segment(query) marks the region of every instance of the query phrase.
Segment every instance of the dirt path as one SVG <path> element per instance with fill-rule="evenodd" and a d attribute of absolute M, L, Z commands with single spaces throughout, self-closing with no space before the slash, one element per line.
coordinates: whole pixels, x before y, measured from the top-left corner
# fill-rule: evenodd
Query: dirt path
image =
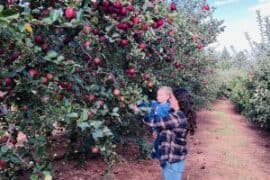
<path fill-rule="evenodd" d="M 187 165 L 185 173 L 185 178 L 188 180 L 262 180 L 270 180 L 270 135 L 265 133 L 264 133 L 247 122 L 245 118 L 234 111 L 232 104 L 228 101 L 217 101 L 213 106 L 212 111 L 201 111 L 199 114 L 199 126 L 197 134 L 189 141 L 190 151 L 187 161 Z"/>
<path fill-rule="evenodd" d="M 246 121 L 244 117 L 234 112 L 232 104 L 228 101 L 221 100 L 214 103 L 211 111 L 204 110 L 198 113 L 198 130 L 196 134 L 189 139 L 189 154 L 186 162 L 186 166 L 184 176 L 184 180 L 270 180 L 270 135 L 256 128 Z M 103 177 L 101 175 L 105 168 L 104 164 L 99 161 L 88 162 L 84 169 L 71 169 L 70 165 L 65 165 L 54 168 L 57 179 L 95 180 L 103 179 L 128 180 L 157 180 L 161 179 L 159 165 L 158 161 L 150 160 L 136 161 L 136 156 L 137 146 L 127 148 L 125 156 L 125 161 L 119 164 Z"/>

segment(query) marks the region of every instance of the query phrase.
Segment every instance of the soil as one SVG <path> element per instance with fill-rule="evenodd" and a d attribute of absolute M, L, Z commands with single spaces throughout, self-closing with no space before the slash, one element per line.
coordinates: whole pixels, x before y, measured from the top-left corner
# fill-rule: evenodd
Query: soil
<path fill-rule="evenodd" d="M 230 101 L 226 100 L 218 100 L 212 106 L 212 110 L 201 110 L 198 114 L 198 129 L 194 136 L 188 137 L 188 145 L 189 153 L 187 157 L 185 171 L 183 177 L 184 180 L 270 180 L 270 134 L 255 126 L 251 123 L 243 116 L 236 112 Z M 76 163 L 73 161 L 66 161 L 62 160 L 54 162 L 53 166 L 54 170 L 54 179 L 65 180 L 63 179 L 74 180 L 127 180 L 161 180 L 159 161 L 150 159 L 144 160 L 137 159 L 139 156 L 137 144 L 131 144 L 118 150 L 121 155 L 121 162 L 108 169 L 105 163 L 100 159 L 89 159 L 82 168 L 76 168 Z"/>

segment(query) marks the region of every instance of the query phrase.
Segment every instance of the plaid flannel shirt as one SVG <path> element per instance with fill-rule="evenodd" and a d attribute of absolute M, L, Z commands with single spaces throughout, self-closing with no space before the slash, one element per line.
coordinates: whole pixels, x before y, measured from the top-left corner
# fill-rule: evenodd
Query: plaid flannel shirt
<path fill-rule="evenodd" d="M 185 116 L 180 110 L 179 112 L 175 112 L 169 113 L 169 115 L 163 118 L 159 118 L 158 116 L 152 117 L 145 117 L 143 120 L 145 124 L 153 128 L 157 128 L 162 130 L 161 131 L 158 135 L 159 140 L 158 149 L 153 148 L 152 152 L 158 153 L 159 155 L 157 156 L 160 161 L 161 166 L 165 165 L 166 162 L 172 163 L 180 161 L 185 159 L 185 157 L 187 154 L 186 142 L 187 130 L 187 121 Z"/>

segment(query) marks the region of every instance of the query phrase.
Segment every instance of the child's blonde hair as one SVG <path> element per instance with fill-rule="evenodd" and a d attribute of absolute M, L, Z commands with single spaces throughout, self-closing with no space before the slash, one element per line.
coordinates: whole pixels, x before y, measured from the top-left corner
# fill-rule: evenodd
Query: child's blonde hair
<path fill-rule="evenodd" d="M 169 100 L 172 108 L 176 111 L 177 111 L 181 108 L 179 108 L 179 103 L 177 99 L 175 98 L 172 88 L 168 86 L 162 86 L 158 89 L 159 90 L 157 91 L 162 90 L 170 96 L 170 99 Z"/>
<path fill-rule="evenodd" d="M 162 90 L 167 93 L 167 94 L 171 96 L 172 94 L 173 96 L 173 92 L 171 87 L 166 86 L 162 86 L 157 90 Z"/>

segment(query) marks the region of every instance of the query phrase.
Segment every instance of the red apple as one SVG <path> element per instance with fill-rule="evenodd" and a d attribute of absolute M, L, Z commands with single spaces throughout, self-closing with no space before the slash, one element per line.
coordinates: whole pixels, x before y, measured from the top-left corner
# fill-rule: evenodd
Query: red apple
<path fill-rule="evenodd" d="M 38 74 L 37 70 L 33 69 L 30 69 L 28 72 L 31 77 L 33 78 L 37 76 Z"/>
<path fill-rule="evenodd" d="M 110 4 L 107 0 L 103 0 L 102 5 L 103 7 L 108 8 Z"/>
<path fill-rule="evenodd" d="M 157 23 L 157 27 L 159 27 L 163 26 L 164 22 L 164 20 L 160 18 L 161 19 L 158 19 L 156 23 Z"/>
<path fill-rule="evenodd" d="M 139 43 L 139 48 L 143 50 L 144 49 L 146 48 L 146 44 L 145 43 L 141 43 L 140 45 Z"/>
<path fill-rule="evenodd" d="M 150 78 L 150 74 L 146 73 L 144 73 L 143 76 L 144 80 L 149 80 Z"/>
<path fill-rule="evenodd" d="M 89 34 L 91 31 L 91 27 L 87 25 L 86 24 L 83 28 L 83 32 L 86 34 Z"/>
<path fill-rule="evenodd" d="M 99 150 L 98 147 L 92 147 L 91 150 L 91 152 L 95 154 L 98 153 Z"/>
<path fill-rule="evenodd" d="M 148 24 L 144 24 L 142 28 L 143 28 L 143 30 L 147 31 L 148 29 L 149 31 L 150 27 Z"/>
<path fill-rule="evenodd" d="M 83 46 L 85 49 L 89 47 L 91 43 L 91 41 L 87 41 L 85 42 L 84 42 Z"/>
<path fill-rule="evenodd" d="M 132 5 L 128 5 L 127 8 L 128 11 L 132 11 L 133 10 L 133 6 Z"/>
<path fill-rule="evenodd" d="M 46 77 L 42 77 L 41 82 L 46 85 L 50 82 L 49 81 Z"/>
<path fill-rule="evenodd" d="M 1 143 L 2 144 L 3 144 L 7 142 L 9 138 L 9 136 L 5 135 L 6 136 L 2 136 L 0 141 Z"/>
<path fill-rule="evenodd" d="M 7 168 L 7 162 L 4 160 L 0 160 L 0 168 L 1 170 Z"/>
<path fill-rule="evenodd" d="M 88 112 L 87 113 L 88 117 L 91 118 L 94 116 L 94 113 L 90 111 Z"/>
<path fill-rule="evenodd" d="M 13 145 L 17 144 L 17 139 L 13 138 L 12 137 L 10 141 Z"/>
<path fill-rule="evenodd" d="M 172 2 L 170 5 L 170 10 L 173 11 L 177 9 L 177 7 L 176 3 Z"/>
<path fill-rule="evenodd" d="M 94 59 L 94 61 L 96 65 L 100 65 L 101 63 L 101 59 L 97 57 Z"/>
<path fill-rule="evenodd" d="M 39 35 L 36 35 L 34 38 L 35 43 L 41 45 L 39 44 L 43 44 L 44 40 L 43 42 L 43 37 Z"/>
<path fill-rule="evenodd" d="M 140 17 L 134 17 L 130 20 L 132 20 L 133 24 L 139 24 L 141 20 L 140 21 Z"/>
<path fill-rule="evenodd" d="M 209 5 L 207 3 L 206 5 L 204 5 L 200 8 L 204 11 L 209 11 L 210 9 Z"/>
<path fill-rule="evenodd" d="M 203 46 L 201 44 L 197 44 L 196 47 L 196 48 L 200 50 L 200 48 L 201 50 Z"/>
<path fill-rule="evenodd" d="M 128 11 L 127 8 L 123 7 L 122 7 L 120 11 L 120 13 L 122 16 L 126 16 Z"/>
<path fill-rule="evenodd" d="M 70 82 L 68 82 L 66 86 L 66 89 L 70 91 L 71 89 L 72 91 L 72 83 Z"/>
<path fill-rule="evenodd" d="M 111 73 L 107 76 L 107 80 L 111 80 L 110 81 L 115 79 L 115 76 Z"/>
<path fill-rule="evenodd" d="M 119 96 L 121 93 L 119 89 L 117 88 L 116 87 L 113 91 L 113 93 L 115 96 Z"/>
<path fill-rule="evenodd" d="M 85 95 L 85 99 L 89 102 L 92 102 L 96 100 L 96 96 L 92 94 L 88 95 Z"/>
<path fill-rule="evenodd" d="M 99 35 L 100 33 L 101 32 L 97 29 L 93 29 L 92 32 L 94 35 Z"/>
<path fill-rule="evenodd" d="M 114 3 L 114 7 L 118 9 L 120 9 L 122 6 L 121 2 L 118 0 L 116 0 Z"/>
<path fill-rule="evenodd" d="M 10 87 L 12 83 L 12 79 L 8 77 L 6 78 L 5 79 L 5 85 Z"/>
<path fill-rule="evenodd" d="M 131 68 L 127 69 L 127 71 L 126 71 L 129 76 L 134 76 L 135 74 L 135 68 L 133 67 L 129 67 Z"/>
<path fill-rule="evenodd" d="M 154 84 L 150 81 L 147 82 L 147 87 L 151 89 L 153 88 Z"/>
<path fill-rule="evenodd" d="M 97 103 L 98 105 L 102 106 L 106 103 L 102 100 L 98 100 Z"/>
<path fill-rule="evenodd" d="M 48 51 L 49 47 L 50 46 L 46 43 L 45 42 L 42 46 L 42 48 L 43 52 L 44 52 Z"/>
<path fill-rule="evenodd" d="M 10 61 L 14 61 L 19 57 L 19 53 L 17 52 L 13 52 L 9 58 Z"/>
<path fill-rule="evenodd" d="M 168 57 L 165 58 L 166 63 L 167 62 L 171 62 L 172 60 L 172 58 L 168 56 Z"/>
<path fill-rule="evenodd" d="M 126 39 L 122 39 L 120 42 L 120 45 L 123 46 L 127 46 L 129 43 L 130 42 Z"/>
<path fill-rule="evenodd" d="M 52 75 L 54 74 L 48 73 L 47 72 L 46 77 L 48 80 L 53 80 L 54 76 Z"/>
<path fill-rule="evenodd" d="M 75 17 L 75 12 L 73 7 L 67 7 L 65 10 L 65 16 L 67 19 L 71 19 Z"/>
<path fill-rule="evenodd" d="M 118 23 L 117 28 L 123 30 L 127 30 L 129 27 L 130 26 L 126 23 L 124 22 L 119 24 Z"/>

